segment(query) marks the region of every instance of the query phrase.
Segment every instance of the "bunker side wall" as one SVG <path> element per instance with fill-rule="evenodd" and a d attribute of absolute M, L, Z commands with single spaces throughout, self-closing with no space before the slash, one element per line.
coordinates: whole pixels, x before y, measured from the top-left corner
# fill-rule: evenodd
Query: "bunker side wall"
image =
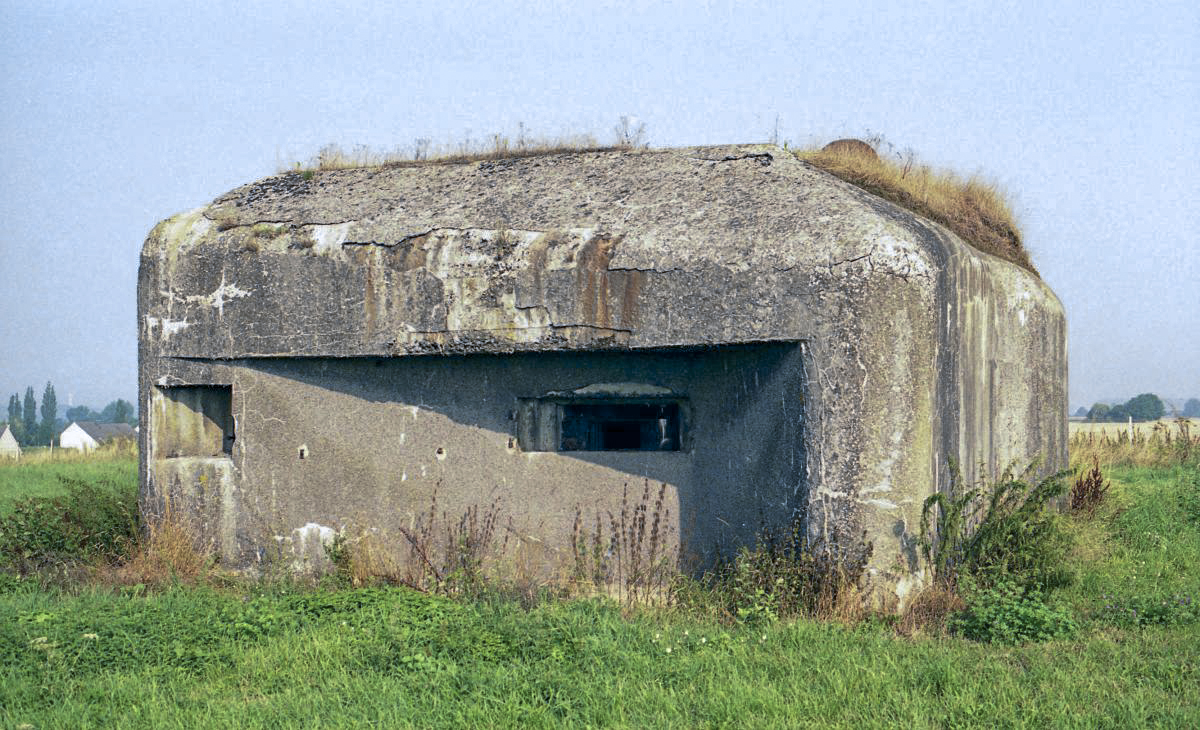
<path fill-rule="evenodd" d="M 1018 472 L 1037 460 L 1037 475 L 1050 474 L 1067 467 L 1067 391 L 1066 318 L 1060 302 L 1043 282 L 1012 264 L 969 249 L 961 249 L 947 262 L 940 300 L 943 324 L 940 337 L 939 402 L 944 403 L 941 446 L 936 465 L 941 489 L 950 489 L 946 458 L 954 458 L 962 469 L 964 482 L 969 486 L 984 478 L 989 481 L 1012 465 Z"/>

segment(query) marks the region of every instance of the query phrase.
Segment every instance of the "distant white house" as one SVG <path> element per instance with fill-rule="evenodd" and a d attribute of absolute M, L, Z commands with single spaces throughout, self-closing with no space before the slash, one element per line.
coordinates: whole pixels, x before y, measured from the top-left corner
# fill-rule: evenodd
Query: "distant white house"
<path fill-rule="evenodd" d="M 134 429 L 126 423 L 97 423 L 93 421 L 77 421 L 71 423 L 60 435 L 59 442 L 61 448 L 71 448 L 83 451 L 88 451 L 112 440 L 124 438 L 132 439 L 136 436 Z"/>
<path fill-rule="evenodd" d="M 21 449 L 9 426 L 5 425 L 2 433 L 0 433 L 0 458 L 20 459 Z"/>

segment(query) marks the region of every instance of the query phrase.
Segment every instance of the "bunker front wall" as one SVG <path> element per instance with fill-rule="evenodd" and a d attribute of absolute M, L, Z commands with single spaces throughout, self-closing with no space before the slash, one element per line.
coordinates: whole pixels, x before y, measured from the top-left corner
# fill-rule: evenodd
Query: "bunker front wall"
<path fill-rule="evenodd" d="M 305 549 L 308 524 L 355 536 L 367 529 L 400 545 L 400 528 L 415 530 L 433 507 L 440 521 L 443 511 L 455 525 L 468 508 L 495 509 L 502 525 L 496 541 L 520 539 L 545 551 L 548 563 L 570 568 L 572 535 L 577 513 L 592 532 L 599 514 L 607 542 L 611 515 L 619 519 L 625 499 L 629 510 L 641 504 L 648 483 L 652 521 L 660 485 L 666 485 L 659 515 L 668 551 L 702 563 L 715 547 L 751 541 L 764 516 L 778 523 L 795 509 L 804 473 L 801 346 L 797 344 L 768 345 L 640 353 L 602 352 L 332 359 L 251 359 L 220 363 L 192 363 L 177 370 L 177 379 L 230 383 L 233 439 L 229 455 L 186 456 L 164 447 L 178 438 L 161 424 L 180 420 L 167 395 L 194 388 L 156 388 L 152 398 L 149 481 L 152 491 L 172 493 L 217 541 L 224 558 L 238 565 L 258 562 L 281 540 L 289 550 Z M 537 451 L 522 449 L 517 408 L 520 401 L 584 389 L 590 396 L 667 399 L 682 406 L 682 449 L 661 451 Z"/>
<path fill-rule="evenodd" d="M 1061 307 L 1048 288 L 1029 272 L 972 249 L 941 228 L 805 165 L 779 148 L 751 147 L 606 154 L 375 172 L 318 173 L 313 181 L 273 178 L 161 223 L 146 240 L 139 279 L 139 374 L 143 423 L 152 421 L 166 389 L 192 385 L 229 386 L 232 438 L 227 455 L 167 458 L 154 442 L 155 428 L 142 429 L 143 498 L 151 510 L 172 492 L 204 503 L 193 510 L 228 559 L 248 563 L 270 545 L 291 545 L 305 524 L 339 530 L 364 518 L 398 526 L 427 510 L 436 487 L 439 505 L 456 510 L 498 499 L 518 530 L 567 550 L 575 508 L 618 511 L 623 484 L 641 492 L 640 479 L 666 483 L 673 524 L 686 552 L 705 554 L 724 539 L 749 541 L 759 526 L 802 518 L 810 534 L 844 546 L 872 543 L 871 572 L 902 595 L 925 580 L 915 547 L 922 501 L 933 491 L 950 489 L 947 458 L 988 469 L 1041 454 L 1049 467 L 1065 462 L 1065 333 Z M 524 398 L 621 382 L 661 390 L 686 401 L 690 424 L 679 452 L 532 452 L 522 446 L 511 414 Z M 389 202 L 334 203 L 304 186 L 350 191 L 368 183 L 377 199 L 403 200 L 405 221 L 384 217 Z"/>

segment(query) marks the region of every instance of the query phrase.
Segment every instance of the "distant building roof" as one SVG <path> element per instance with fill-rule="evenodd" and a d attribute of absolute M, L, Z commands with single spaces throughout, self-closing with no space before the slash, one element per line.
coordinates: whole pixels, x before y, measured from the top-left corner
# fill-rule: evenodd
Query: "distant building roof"
<path fill-rule="evenodd" d="M 117 438 L 135 438 L 135 430 L 127 423 L 99 423 L 92 421 L 78 421 L 73 422 L 97 442 L 102 443 Z"/>
<path fill-rule="evenodd" d="M 0 432 L 0 452 L 8 454 L 14 453 L 19 455 L 20 447 L 7 423 Z"/>

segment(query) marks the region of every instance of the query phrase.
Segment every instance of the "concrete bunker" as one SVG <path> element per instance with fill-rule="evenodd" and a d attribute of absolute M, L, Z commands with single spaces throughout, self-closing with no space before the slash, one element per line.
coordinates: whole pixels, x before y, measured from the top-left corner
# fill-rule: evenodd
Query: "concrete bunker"
<path fill-rule="evenodd" d="M 821 172 L 773 145 L 579 152 L 517 159 L 285 174 L 247 185 L 157 226 L 144 245 L 139 278 L 139 365 L 143 507 L 152 516 L 170 504 L 194 521 L 229 564 L 251 568 L 280 548 L 301 566 L 320 560 L 326 539 L 361 526 L 384 531 L 413 523 L 437 494 L 439 508 L 452 514 L 498 498 L 515 533 L 544 545 L 547 563 L 567 554 L 575 511 L 618 510 L 625 484 L 662 483 L 679 559 L 699 559 L 752 540 L 759 529 L 800 520 L 809 535 L 846 545 L 865 536 L 875 546 L 870 567 L 877 583 L 903 597 L 926 578 L 915 547 L 921 504 L 934 490 L 949 488 L 948 457 L 964 465 L 966 477 L 1040 455 L 1049 469 L 1066 463 L 1065 320 L 1054 294 L 1029 271 L 973 249 L 945 229 Z"/>

